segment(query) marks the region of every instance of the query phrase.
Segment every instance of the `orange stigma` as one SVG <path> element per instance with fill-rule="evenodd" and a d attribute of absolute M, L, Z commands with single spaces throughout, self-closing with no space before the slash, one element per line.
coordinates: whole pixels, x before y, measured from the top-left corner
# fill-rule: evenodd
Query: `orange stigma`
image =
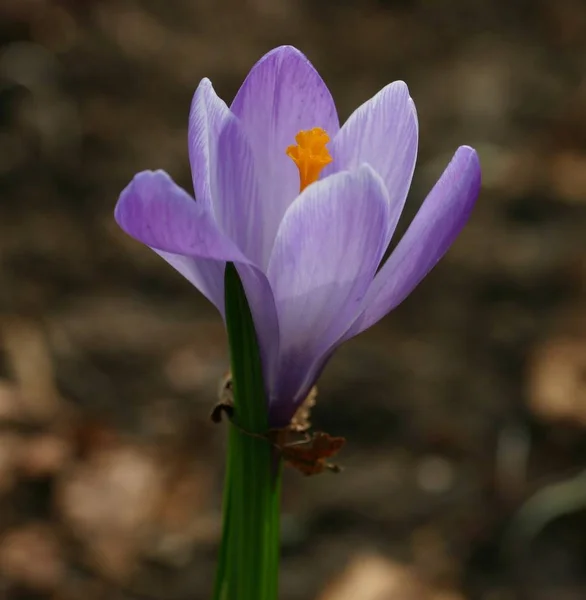
<path fill-rule="evenodd" d="M 328 135 L 324 129 L 318 127 L 308 130 L 303 130 L 298 133 L 295 138 L 297 145 L 292 145 L 288 147 L 286 153 L 298 167 L 300 175 L 300 191 L 302 191 L 309 185 L 317 180 L 322 169 L 333 160 L 326 146 L 330 139 Z"/>

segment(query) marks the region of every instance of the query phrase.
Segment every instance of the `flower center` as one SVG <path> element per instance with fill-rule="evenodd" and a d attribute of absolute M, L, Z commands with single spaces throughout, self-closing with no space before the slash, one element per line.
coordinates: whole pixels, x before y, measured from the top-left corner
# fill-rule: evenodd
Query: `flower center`
<path fill-rule="evenodd" d="M 333 160 L 326 146 L 330 139 L 328 135 L 324 129 L 317 127 L 312 129 L 300 131 L 295 137 L 296 145 L 292 145 L 287 148 L 286 153 L 298 167 L 300 175 L 300 191 L 303 191 L 309 184 L 313 183 L 317 180 L 322 169 Z"/>

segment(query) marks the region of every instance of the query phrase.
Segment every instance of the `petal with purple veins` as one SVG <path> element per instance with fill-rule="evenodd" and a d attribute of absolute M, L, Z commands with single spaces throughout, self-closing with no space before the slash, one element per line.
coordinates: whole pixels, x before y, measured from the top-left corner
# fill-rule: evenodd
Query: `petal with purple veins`
<path fill-rule="evenodd" d="M 293 47 L 283 46 L 268 53 L 253 67 L 237 94 L 231 106 L 232 112 L 238 117 L 251 144 L 257 171 L 263 177 L 258 181 L 262 202 L 262 214 L 258 217 L 264 224 L 263 240 L 264 256 L 263 269 L 267 266 L 272 245 L 280 222 L 289 205 L 299 195 L 299 172 L 286 153 L 287 146 L 295 143 L 295 136 L 299 131 L 319 127 L 324 128 L 331 137 L 335 136 L 339 128 L 338 119 L 333 99 L 327 87 L 315 69 L 303 54 Z"/>
<path fill-rule="evenodd" d="M 203 259 L 166 252 L 152 248 L 161 257 L 174 268 L 204 295 L 208 300 L 214 304 L 224 318 L 224 276 L 225 262 L 207 259 Z"/>
<path fill-rule="evenodd" d="M 212 206 L 212 192 L 211 173 L 216 152 L 215 148 L 220 134 L 226 123 L 233 117 L 227 105 L 217 96 L 209 79 L 204 78 L 195 91 L 190 110 L 188 128 L 188 148 L 196 200 L 205 206 Z"/>
<path fill-rule="evenodd" d="M 131 182 L 122 192 L 115 210 L 115 217 L 121 228 L 134 238 L 155 249 L 170 253 L 209 259 L 229 261 L 247 261 L 233 242 L 220 231 L 211 213 L 203 203 L 196 201 L 184 190 L 175 183 L 166 172 L 159 170 L 141 172 L 135 176 Z"/>
<path fill-rule="evenodd" d="M 275 297 L 281 335 L 281 344 L 276 395 L 271 401 L 286 403 L 297 402 L 299 389 L 312 365 L 343 333 L 355 318 L 385 251 L 389 204 L 384 183 L 369 166 L 365 165 L 355 171 L 339 173 L 309 186 L 285 214 L 277 235 L 267 274 Z"/>
<path fill-rule="evenodd" d="M 213 207 L 216 220 L 222 230 L 237 246 L 252 263 L 260 267 L 263 261 L 263 230 L 265 225 L 262 219 L 262 210 L 257 182 L 257 175 L 250 147 L 236 118 L 232 117 L 222 130 L 217 141 L 217 152 L 212 170 Z"/>
<path fill-rule="evenodd" d="M 195 92 L 189 120 L 189 150 L 196 197 L 203 207 L 211 207 L 211 211 L 223 233 L 234 242 L 249 260 L 258 265 L 262 263 L 264 221 L 259 217 L 261 210 L 255 166 L 250 145 L 237 118 L 231 112 L 222 100 L 217 97 L 209 80 L 203 80 Z"/>
<path fill-rule="evenodd" d="M 324 170 L 324 176 L 335 171 L 352 169 L 364 163 L 368 164 L 384 179 L 393 207 L 392 215 L 389 223 L 388 243 L 393 234 L 405 203 L 410 186 L 416 162 L 418 142 L 418 127 L 416 111 L 406 84 L 400 80 L 388 85 L 354 112 L 330 144 L 330 152 L 334 161 Z"/>
<path fill-rule="evenodd" d="M 340 344 L 368 328 L 402 302 L 445 253 L 467 221 L 479 193 L 481 176 L 478 158 L 475 151 L 468 147 L 460 147 L 456 154 L 428 196 L 407 232 L 389 259 L 374 279 L 363 301 L 366 308 L 348 331 L 321 353 L 305 371 L 305 378 L 300 380 L 298 396 L 294 399 L 299 402 L 305 397 L 325 366 L 329 358 Z M 289 414 L 277 403 L 271 410 L 276 421 Z"/>
<path fill-rule="evenodd" d="M 389 258 L 377 274 L 364 300 L 365 312 L 343 338 L 348 339 L 370 327 L 396 307 L 405 299 L 444 255 L 468 220 L 480 190 L 481 180 L 480 164 L 475 150 L 464 145 L 457 150 L 452 160 L 424 202 L 407 231 Z"/>

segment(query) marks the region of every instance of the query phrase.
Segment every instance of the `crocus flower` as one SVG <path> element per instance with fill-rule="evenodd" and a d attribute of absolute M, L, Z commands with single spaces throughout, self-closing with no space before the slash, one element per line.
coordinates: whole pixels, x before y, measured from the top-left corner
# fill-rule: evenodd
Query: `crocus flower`
<path fill-rule="evenodd" d="M 223 282 L 225 262 L 234 262 L 241 277 L 256 327 L 263 368 L 271 427 L 285 426 L 314 383 L 334 350 L 342 343 L 373 325 L 403 301 L 442 257 L 468 219 L 480 187 L 480 165 L 475 150 L 461 146 L 422 205 L 402 239 L 381 267 L 383 258 L 405 204 L 416 161 L 418 134 L 416 110 L 405 83 L 398 81 L 388 85 L 357 109 L 341 128 L 334 103 L 326 84 L 305 56 L 294 47 L 284 46 L 267 53 L 251 70 L 229 108 L 216 94 L 209 79 L 202 80 L 195 93 L 189 117 L 188 146 L 196 200 L 180 187 L 162 170 L 138 173 L 121 194 L 114 216 L 125 232 L 150 247 L 192 283 L 224 314 Z"/>

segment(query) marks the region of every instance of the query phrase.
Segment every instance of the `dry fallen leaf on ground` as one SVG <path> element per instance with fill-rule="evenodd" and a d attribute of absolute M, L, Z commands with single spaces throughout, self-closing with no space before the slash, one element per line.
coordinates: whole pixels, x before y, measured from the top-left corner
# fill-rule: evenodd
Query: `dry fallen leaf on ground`
<path fill-rule="evenodd" d="M 145 449 L 122 443 L 116 446 L 98 450 L 84 463 L 80 463 L 64 474 L 57 491 L 57 505 L 62 517 L 74 534 L 83 544 L 96 567 L 105 575 L 119 579 L 128 576 L 140 551 L 144 548 L 148 527 L 155 516 L 162 500 L 165 482 L 163 469 L 152 453 Z"/>
<path fill-rule="evenodd" d="M 326 587 L 325 591 L 319 596 L 317 600 L 431 600 L 434 599 L 410 568 L 373 553 L 355 557 L 340 576 L 336 580 Z"/>
<path fill-rule="evenodd" d="M 547 420 L 574 422 L 586 427 L 586 380 L 584 376 L 586 372 L 586 336 L 574 336 L 567 335 L 547 340 L 535 351 L 530 367 L 529 378 L 529 400 L 530 406 L 534 413 Z"/>

